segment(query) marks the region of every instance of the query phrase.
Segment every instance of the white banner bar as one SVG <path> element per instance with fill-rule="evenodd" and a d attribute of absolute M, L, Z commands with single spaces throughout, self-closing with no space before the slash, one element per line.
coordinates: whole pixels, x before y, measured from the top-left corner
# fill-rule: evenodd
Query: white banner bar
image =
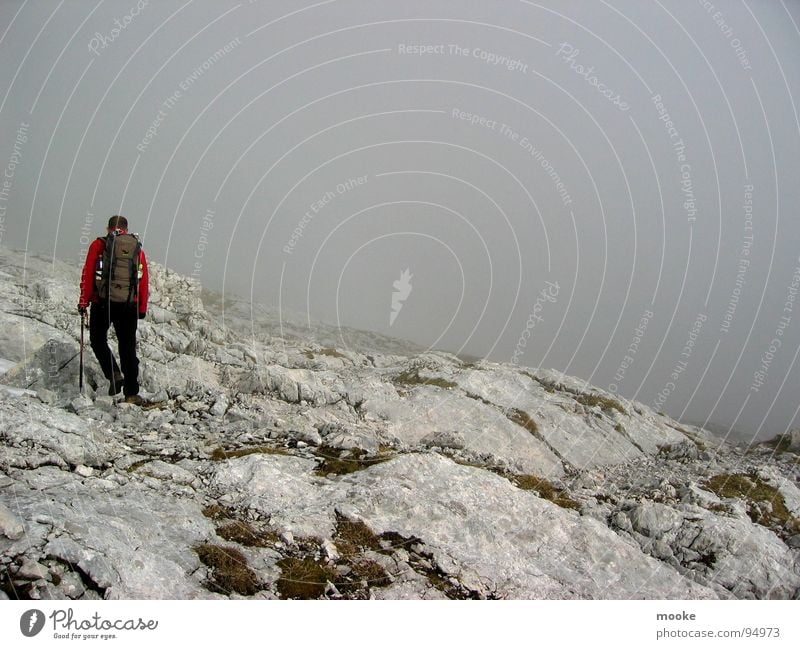
<path fill-rule="evenodd" d="M 566 642 L 579 646 L 648 647 L 668 646 L 757 647 L 799 646 L 797 602 L 775 601 L 508 601 L 504 602 L 442 601 L 347 602 L 317 601 L 247 601 L 111 601 L 107 602 L 9 601 L 0 603 L 0 642 L 8 647 L 81 646 L 139 647 L 146 646 L 230 646 L 232 642 L 257 642 L 259 646 L 292 646 L 347 647 L 404 646 L 416 647 L 443 646 L 526 647 L 559 646 Z"/>

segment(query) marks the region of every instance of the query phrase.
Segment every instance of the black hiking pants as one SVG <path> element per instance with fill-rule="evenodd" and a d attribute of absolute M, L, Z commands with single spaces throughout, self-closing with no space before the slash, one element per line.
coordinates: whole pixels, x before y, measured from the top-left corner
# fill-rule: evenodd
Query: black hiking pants
<path fill-rule="evenodd" d="M 114 382 L 114 376 L 121 372 L 124 377 L 123 391 L 125 396 L 137 395 L 139 391 L 138 376 L 138 359 L 136 353 L 136 334 L 138 322 L 138 312 L 136 303 L 108 302 L 98 302 L 91 305 L 89 329 L 91 346 L 105 376 L 109 381 Z M 118 364 L 108 344 L 107 335 L 112 324 L 117 338 L 120 363 Z"/>

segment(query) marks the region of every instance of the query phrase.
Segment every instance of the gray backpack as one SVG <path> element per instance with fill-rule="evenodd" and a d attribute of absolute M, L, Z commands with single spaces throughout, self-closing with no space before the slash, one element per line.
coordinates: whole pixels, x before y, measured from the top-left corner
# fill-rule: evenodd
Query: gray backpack
<path fill-rule="evenodd" d="M 98 294 L 102 300 L 127 303 L 134 302 L 138 294 L 138 286 L 141 244 L 135 234 L 126 233 L 111 233 L 104 239 L 105 245 L 103 254 L 99 260 L 95 275 L 96 286 Z"/>

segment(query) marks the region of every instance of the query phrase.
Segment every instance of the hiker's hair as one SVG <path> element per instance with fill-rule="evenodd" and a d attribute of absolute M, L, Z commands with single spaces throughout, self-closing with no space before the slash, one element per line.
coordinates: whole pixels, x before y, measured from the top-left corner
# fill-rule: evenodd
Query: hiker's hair
<path fill-rule="evenodd" d="M 127 219 L 122 216 L 116 215 L 109 218 L 107 229 L 127 229 L 128 225 Z"/>

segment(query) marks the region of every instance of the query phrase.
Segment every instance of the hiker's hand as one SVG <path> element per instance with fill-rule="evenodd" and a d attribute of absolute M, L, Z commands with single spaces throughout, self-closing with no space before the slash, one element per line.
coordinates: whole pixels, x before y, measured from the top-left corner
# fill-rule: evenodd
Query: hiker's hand
<path fill-rule="evenodd" d="M 139 313 L 138 317 L 140 320 L 145 319 L 146 315 L 146 313 Z"/>
<path fill-rule="evenodd" d="M 80 306 L 79 304 L 78 309 L 78 311 L 81 316 L 82 314 L 82 316 L 87 314 L 87 307 L 85 306 Z"/>

